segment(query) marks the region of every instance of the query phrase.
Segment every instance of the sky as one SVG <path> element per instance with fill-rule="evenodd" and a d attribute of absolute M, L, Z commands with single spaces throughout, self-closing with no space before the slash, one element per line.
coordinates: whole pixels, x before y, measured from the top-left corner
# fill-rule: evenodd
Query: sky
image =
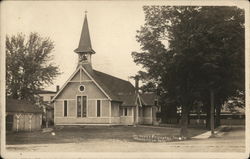
<path fill-rule="evenodd" d="M 140 45 L 136 40 L 136 30 L 139 30 L 144 23 L 144 15 L 141 4 L 135 3 L 132 6 L 131 3 L 101 2 L 97 3 L 88 1 L 82 2 L 70 2 L 66 1 L 60 2 L 34 2 L 26 1 L 20 2 L 14 1 L 6 5 L 4 12 L 9 17 L 5 21 L 5 28 L 7 35 L 15 35 L 18 33 L 24 33 L 27 37 L 30 32 L 36 32 L 45 37 L 49 37 L 54 42 L 55 46 L 54 51 L 51 53 L 54 57 L 52 62 L 57 65 L 62 73 L 54 80 L 54 84 L 44 88 L 48 90 L 55 90 L 57 84 L 58 85 L 62 86 L 76 69 L 78 55 L 74 51 L 78 45 L 81 33 L 85 12 L 86 9 L 92 45 L 92 47 L 96 52 L 96 54 L 92 55 L 92 64 L 94 69 L 98 70 L 131 82 L 134 85 L 134 81 L 128 77 L 134 75 L 142 68 L 134 63 L 131 54 L 134 51 L 140 51 Z"/>
<path fill-rule="evenodd" d="M 136 32 L 144 23 L 144 15 L 142 6 L 146 4 L 156 4 L 149 1 L 147 3 L 140 1 L 8 1 L 2 4 L 1 11 L 4 15 L 2 21 L 4 25 L 0 25 L 7 35 L 15 35 L 18 33 L 23 33 L 28 36 L 32 32 L 36 32 L 45 37 L 49 37 L 54 42 L 55 46 L 54 51 L 51 53 L 54 58 L 52 62 L 57 65 L 62 73 L 54 80 L 54 84 L 44 88 L 50 90 L 55 90 L 57 85 L 62 86 L 76 69 L 78 55 L 73 51 L 77 48 L 80 38 L 85 12 L 87 9 L 88 14 L 87 14 L 92 46 L 96 53 L 92 57 L 92 64 L 94 69 L 98 70 L 125 80 L 129 80 L 134 85 L 134 81 L 128 77 L 135 75 L 142 68 L 134 63 L 131 54 L 134 51 L 140 52 L 140 45 L 136 40 Z M 211 3 L 200 1 L 201 2 L 187 1 L 185 5 L 235 5 L 236 3 L 229 4 L 229 2 L 211 2 Z M 179 3 L 177 2 L 171 2 L 164 1 L 164 3 L 169 5 Z M 180 4 L 184 4 L 183 0 Z M 244 3 L 240 5 L 243 7 Z"/>

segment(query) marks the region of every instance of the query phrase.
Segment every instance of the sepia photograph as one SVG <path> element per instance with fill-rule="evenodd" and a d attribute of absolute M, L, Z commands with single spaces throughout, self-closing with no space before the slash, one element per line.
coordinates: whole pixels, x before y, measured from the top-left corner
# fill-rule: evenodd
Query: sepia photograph
<path fill-rule="evenodd" d="M 249 75 L 249 3 L 245 1 L 145 1 L 2 1 L 0 5 L 1 19 L 1 158 L 8 158 L 225 158 L 244 159 L 249 157 L 249 92 L 250 88 Z"/>

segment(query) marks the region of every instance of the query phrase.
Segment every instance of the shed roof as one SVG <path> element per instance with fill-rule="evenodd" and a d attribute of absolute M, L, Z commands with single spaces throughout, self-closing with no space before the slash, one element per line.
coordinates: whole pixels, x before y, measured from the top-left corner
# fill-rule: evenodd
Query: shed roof
<path fill-rule="evenodd" d="M 56 91 L 44 90 L 39 90 L 35 93 L 40 94 L 56 94 L 57 92 Z"/>
<path fill-rule="evenodd" d="M 9 98 L 7 98 L 6 101 L 6 112 L 14 112 L 31 113 L 42 113 L 42 109 L 41 109 L 37 106 L 33 104 L 32 105 L 29 101 L 25 100 L 20 100 Z"/>

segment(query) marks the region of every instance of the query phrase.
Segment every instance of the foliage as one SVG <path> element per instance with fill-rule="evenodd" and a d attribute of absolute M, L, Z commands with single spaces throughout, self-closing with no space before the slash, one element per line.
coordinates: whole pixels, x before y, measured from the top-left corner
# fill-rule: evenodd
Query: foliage
<path fill-rule="evenodd" d="M 36 33 L 31 33 L 26 41 L 25 35 L 21 34 L 14 36 L 6 36 L 6 92 L 7 96 L 10 96 L 16 99 L 24 99 L 33 100 L 35 92 L 41 88 L 46 85 L 52 84 L 55 77 L 60 74 L 57 66 L 50 62 L 52 59 L 51 53 L 54 48 L 54 44 L 49 38 L 45 38 L 41 37 Z"/>
<path fill-rule="evenodd" d="M 185 127 L 187 114 L 195 101 L 199 100 L 209 104 L 209 93 L 212 89 L 215 92 L 217 103 L 225 101 L 230 96 L 237 90 L 244 90 L 244 11 L 236 7 L 216 7 L 206 6 L 202 7 L 196 6 L 174 6 L 144 6 L 145 18 L 145 23 L 137 33 L 137 40 L 141 45 L 142 52 L 133 52 L 132 55 L 135 63 L 142 65 L 148 75 L 149 79 L 155 81 L 157 89 L 160 95 L 166 96 L 170 100 L 175 100 L 177 104 L 182 106 L 182 119 Z"/>
<path fill-rule="evenodd" d="M 245 93 L 242 91 L 237 91 L 235 95 L 228 98 L 229 99 L 225 102 L 225 106 L 226 110 L 229 110 L 231 112 L 239 112 L 240 109 L 244 110 L 245 106 Z"/>

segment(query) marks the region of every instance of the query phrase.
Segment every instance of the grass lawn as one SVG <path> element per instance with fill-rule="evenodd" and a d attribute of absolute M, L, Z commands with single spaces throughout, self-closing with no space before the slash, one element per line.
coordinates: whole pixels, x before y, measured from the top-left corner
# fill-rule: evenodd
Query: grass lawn
<path fill-rule="evenodd" d="M 76 143 L 87 142 L 91 140 L 105 141 L 106 140 L 115 140 L 129 142 L 138 142 L 133 139 L 133 135 L 147 135 L 170 136 L 178 136 L 180 129 L 178 128 L 155 127 L 145 126 L 147 127 L 140 126 L 136 127 L 130 126 L 114 126 L 110 127 L 106 126 L 75 126 L 73 127 L 65 127 L 62 129 L 55 129 L 54 131 L 56 135 L 54 136 L 49 133 L 43 133 L 42 131 L 28 132 L 11 132 L 6 134 L 6 145 L 29 144 L 42 144 L 65 143 Z M 189 137 L 195 136 L 202 133 L 207 130 L 195 128 L 189 128 Z"/>

